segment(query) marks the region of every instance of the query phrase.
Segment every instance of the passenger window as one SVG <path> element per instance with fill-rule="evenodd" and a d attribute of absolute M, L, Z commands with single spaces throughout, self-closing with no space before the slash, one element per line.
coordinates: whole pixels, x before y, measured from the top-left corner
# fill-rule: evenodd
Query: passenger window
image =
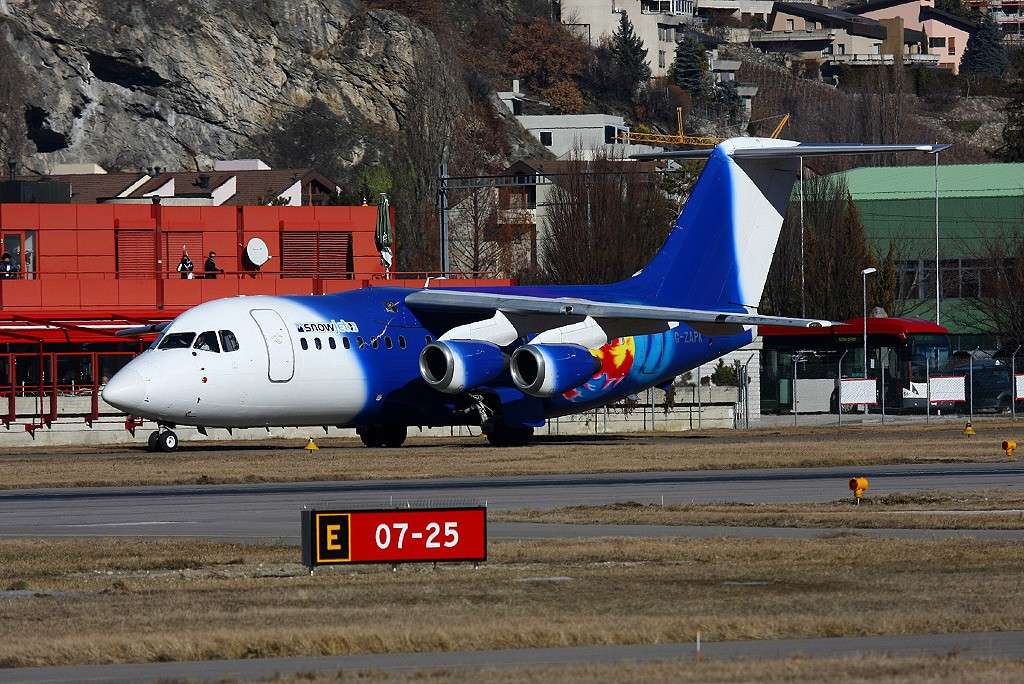
<path fill-rule="evenodd" d="M 191 347 L 193 341 L 196 335 L 194 332 L 181 332 L 177 333 L 165 334 L 159 346 L 159 349 L 170 349 L 187 348 Z"/>
<path fill-rule="evenodd" d="M 316 337 L 315 339 L 314 337 L 314 344 L 317 350 L 322 350 L 322 343 L 320 338 Z"/>
<path fill-rule="evenodd" d="M 350 349 L 351 344 L 350 343 L 349 338 L 343 336 L 342 341 L 343 346 L 346 350 Z"/>
<path fill-rule="evenodd" d="M 376 337 L 371 340 L 371 345 L 373 349 L 377 350 L 379 345 L 379 341 Z"/>
<path fill-rule="evenodd" d="M 357 336 L 356 340 L 358 349 L 362 349 L 366 347 L 364 340 L 361 336 Z"/>
<path fill-rule="evenodd" d="M 216 353 L 220 353 L 220 347 L 217 339 L 217 335 L 215 331 L 205 331 L 198 336 L 194 345 L 195 350 L 207 351 Z"/>
<path fill-rule="evenodd" d="M 304 350 L 308 350 L 308 343 L 305 337 L 301 338 L 300 339 L 300 345 L 303 351 Z"/>
<path fill-rule="evenodd" d="M 398 342 L 399 346 L 402 350 L 406 348 L 406 341 L 404 337 L 405 336 L 399 335 L 398 338 Z"/>
<path fill-rule="evenodd" d="M 388 349 L 392 349 L 393 345 L 392 340 L 388 335 L 384 339 L 384 343 L 386 348 Z"/>
<path fill-rule="evenodd" d="M 328 338 L 328 342 L 329 348 L 333 350 L 337 348 L 336 342 L 334 338 L 332 337 L 333 338 Z"/>
<path fill-rule="evenodd" d="M 224 352 L 232 352 L 237 350 L 240 348 L 236 337 L 231 331 L 223 330 L 219 333 L 222 348 Z"/>

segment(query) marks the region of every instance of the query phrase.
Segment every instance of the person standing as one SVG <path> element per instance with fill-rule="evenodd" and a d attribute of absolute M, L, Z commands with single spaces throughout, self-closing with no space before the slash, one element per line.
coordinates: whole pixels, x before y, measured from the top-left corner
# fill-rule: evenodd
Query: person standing
<path fill-rule="evenodd" d="M 183 249 L 183 253 L 180 261 L 177 267 L 177 271 L 179 272 L 182 279 L 193 279 L 194 265 L 187 253 L 187 250 Z"/>
<path fill-rule="evenodd" d="M 0 256 L 0 278 L 7 279 L 13 279 L 18 277 L 19 265 L 14 262 L 10 254 L 6 252 Z"/>
<path fill-rule="evenodd" d="M 218 268 L 216 262 L 216 252 L 210 251 L 204 265 L 205 278 L 210 279 L 216 279 L 218 273 L 224 273 L 223 269 Z"/>

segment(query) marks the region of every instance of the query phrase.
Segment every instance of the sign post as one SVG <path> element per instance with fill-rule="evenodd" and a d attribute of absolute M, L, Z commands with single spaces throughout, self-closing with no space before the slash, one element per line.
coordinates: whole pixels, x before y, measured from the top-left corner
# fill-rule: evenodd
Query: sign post
<path fill-rule="evenodd" d="M 487 559 L 486 507 L 453 507 L 444 508 L 359 510 L 301 510 L 302 563 L 311 570 L 320 565 L 341 564 L 431 562 L 481 562 Z"/>

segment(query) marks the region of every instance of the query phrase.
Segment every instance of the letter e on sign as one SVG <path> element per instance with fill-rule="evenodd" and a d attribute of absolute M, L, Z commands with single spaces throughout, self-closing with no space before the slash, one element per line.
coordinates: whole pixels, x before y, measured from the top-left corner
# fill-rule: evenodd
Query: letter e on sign
<path fill-rule="evenodd" d="M 315 517 L 316 539 L 316 557 L 317 563 L 337 563 L 350 561 L 350 518 L 349 514 L 331 513 L 316 513 Z"/>

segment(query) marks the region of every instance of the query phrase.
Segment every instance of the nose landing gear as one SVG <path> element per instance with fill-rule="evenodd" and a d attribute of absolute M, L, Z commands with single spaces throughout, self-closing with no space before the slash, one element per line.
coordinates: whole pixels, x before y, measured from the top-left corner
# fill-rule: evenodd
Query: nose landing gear
<path fill-rule="evenodd" d="M 172 430 L 166 429 L 151 432 L 148 439 L 148 450 L 152 452 L 159 452 L 170 453 L 176 451 L 178 444 L 178 439 L 176 434 Z"/>

